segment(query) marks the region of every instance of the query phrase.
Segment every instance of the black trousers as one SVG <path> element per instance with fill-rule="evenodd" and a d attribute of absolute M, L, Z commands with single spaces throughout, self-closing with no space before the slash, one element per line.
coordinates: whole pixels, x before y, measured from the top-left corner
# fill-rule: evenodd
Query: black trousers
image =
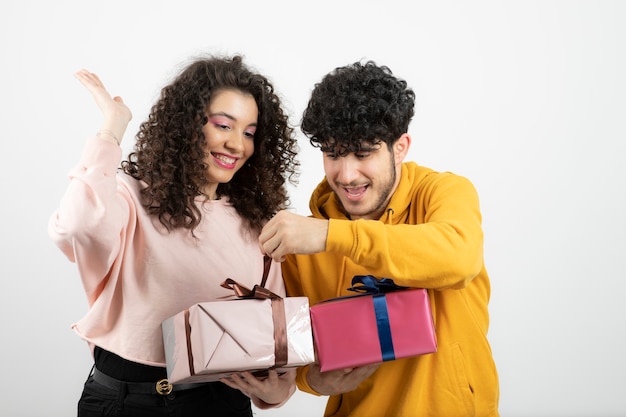
<path fill-rule="evenodd" d="M 90 376 L 85 384 L 83 392 L 78 404 L 78 417 L 153 417 L 160 416 L 167 417 L 223 416 L 244 417 L 251 417 L 252 413 L 250 400 L 238 390 L 234 390 L 219 382 L 206 384 L 201 387 L 182 391 L 173 392 L 166 396 L 156 394 L 130 394 L 110 389 L 99 384 Z"/>
<path fill-rule="evenodd" d="M 82 394 L 78 403 L 78 417 L 214 417 L 252 417 L 251 400 L 239 391 L 231 388 L 220 382 L 211 382 L 200 385 L 196 388 L 174 391 L 167 395 L 161 395 L 156 392 L 148 394 L 137 394 L 127 392 L 125 383 L 121 384 L 119 389 L 114 389 L 96 382 L 91 371 L 84 385 Z M 101 370 L 122 379 L 116 372 L 120 372 L 120 364 L 116 363 L 115 369 L 108 364 Z M 102 361 L 96 360 L 96 366 Z M 128 363 L 122 366 L 128 369 Z"/>

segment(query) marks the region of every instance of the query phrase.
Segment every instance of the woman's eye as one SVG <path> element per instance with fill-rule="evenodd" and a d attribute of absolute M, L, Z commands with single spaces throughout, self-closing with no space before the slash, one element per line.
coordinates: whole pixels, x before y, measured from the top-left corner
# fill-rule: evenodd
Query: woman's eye
<path fill-rule="evenodd" d="M 223 130 L 227 130 L 231 127 L 230 126 L 223 124 L 216 123 L 215 126 L 219 129 Z"/>
<path fill-rule="evenodd" d="M 214 116 L 209 119 L 212 124 L 216 129 L 223 130 L 227 130 L 231 129 L 231 125 L 227 119 L 226 117 Z"/>

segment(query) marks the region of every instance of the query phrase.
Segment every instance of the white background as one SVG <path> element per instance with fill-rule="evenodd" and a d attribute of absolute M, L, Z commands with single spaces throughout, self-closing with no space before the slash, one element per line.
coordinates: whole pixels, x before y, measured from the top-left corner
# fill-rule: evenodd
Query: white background
<path fill-rule="evenodd" d="M 471 178 L 480 193 L 484 218 L 486 263 L 492 279 L 490 339 L 501 379 L 501 414 L 508 417 L 547 416 L 626 416 L 625 299 L 626 211 L 626 2 L 620 1 L 341 1 L 166 1 L 4 0 L 0 6 L 0 133 L 1 217 L 0 364 L 2 383 L 0 416 L 72 416 L 91 362 L 87 346 L 70 331 L 70 324 L 82 316 L 87 306 L 75 266 L 65 259 L 47 236 L 46 224 L 67 185 L 67 172 L 78 160 L 84 140 L 99 127 L 100 114 L 87 92 L 72 76 L 82 66 L 99 74 L 112 93 L 122 95 L 135 114 L 123 146 L 129 150 L 139 122 L 145 118 L 159 91 L 192 55 L 208 52 L 244 53 L 249 64 L 271 77 L 296 126 L 313 84 L 332 68 L 366 58 L 385 64 L 410 83 L 417 95 L 417 113 L 410 129 L 413 139 L 410 159 L 439 170 L 449 170 Z M 291 191 L 295 210 L 308 214 L 308 195 L 323 175 L 319 153 L 301 136 L 302 175 L 299 186 Z M 324 399 L 299 393 L 282 409 L 258 412 L 258 416 L 321 416 Z"/>

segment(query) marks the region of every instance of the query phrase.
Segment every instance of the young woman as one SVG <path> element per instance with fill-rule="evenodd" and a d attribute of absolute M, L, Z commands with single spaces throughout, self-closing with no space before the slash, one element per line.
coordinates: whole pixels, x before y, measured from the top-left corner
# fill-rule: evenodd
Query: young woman
<path fill-rule="evenodd" d="M 103 116 L 102 128 L 87 140 L 80 162 L 69 172 L 70 184 L 49 224 L 49 235 L 71 262 L 76 262 L 89 305 L 86 315 L 72 326 L 76 333 L 90 345 L 95 364 L 87 379 L 78 406 L 78 416 L 252 416 L 251 401 L 260 409 L 280 406 L 294 393 L 295 370 L 279 375 L 272 370 L 267 378 L 256 378 L 248 372 L 237 373 L 219 382 L 175 386 L 172 392 L 162 396 L 155 385 L 166 376 L 161 321 L 194 304 L 231 294 L 219 284 L 229 277 L 250 288 L 261 281 L 264 260 L 256 238 L 265 222 L 289 203 L 285 183 L 294 180 L 297 172 L 296 143 L 291 126 L 270 80 L 247 67 L 240 56 L 200 58 L 190 63 L 162 92 L 147 118 L 140 126 L 132 152 L 120 163 L 122 152 L 119 145 L 133 114 L 120 97 L 111 97 L 97 75 L 81 69 L 75 75 L 92 95 Z M 285 294 L 280 265 L 272 265 L 266 287 L 281 296 Z"/>

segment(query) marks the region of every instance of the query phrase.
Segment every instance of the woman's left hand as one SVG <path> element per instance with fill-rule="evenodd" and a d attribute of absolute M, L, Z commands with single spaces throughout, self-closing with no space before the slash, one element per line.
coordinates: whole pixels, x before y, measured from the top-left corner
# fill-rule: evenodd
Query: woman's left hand
<path fill-rule="evenodd" d="M 283 403 L 295 392 L 295 385 L 296 369 L 294 368 L 280 374 L 275 370 L 269 370 L 268 377 L 257 378 L 248 371 L 234 373 L 228 378 L 222 378 L 220 381 L 232 388 L 239 390 L 249 397 L 250 397 L 254 405 L 261 409 L 271 408 Z"/>

